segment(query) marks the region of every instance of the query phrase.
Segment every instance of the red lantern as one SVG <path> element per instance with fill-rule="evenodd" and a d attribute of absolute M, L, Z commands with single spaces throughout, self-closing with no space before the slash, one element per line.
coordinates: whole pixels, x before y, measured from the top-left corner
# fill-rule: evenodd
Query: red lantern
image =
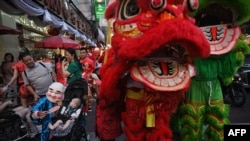
<path fill-rule="evenodd" d="M 99 55 L 100 54 L 100 50 L 97 46 L 95 49 L 94 47 L 94 53 L 95 55 Z"/>

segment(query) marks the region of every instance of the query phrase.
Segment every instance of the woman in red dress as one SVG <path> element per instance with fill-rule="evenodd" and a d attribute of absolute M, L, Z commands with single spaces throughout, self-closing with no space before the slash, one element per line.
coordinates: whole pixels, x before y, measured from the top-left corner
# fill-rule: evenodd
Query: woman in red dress
<path fill-rule="evenodd" d="M 60 55 L 58 55 L 55 59 L 55 70 L 57 77 L 57 81 L 61 83 L 66 86 L 67 84 L 66 78 L 64 76 L 62 72 L 62 60 L 63 60 L 66 58 Z"/>
<path fill-rule="evenodd" d="M 12 68 L 14 71 L 13 76 L 9 82 L 8 82 L 7 86 L 9 86 L 13 84 L 17 79 L 18 90 L 21 103 L 21 104 L 23 107 L 27 107 L 28 105 L 32 104 L 33 98 L 33 96 L 32 95 L 28 93 L 26 86 L 25 87 L 24 82 L 22 76 L 22 71 L 23 73 L 26 68 L 26 66 L 22 61 L 22 57 L 24 53 L 20 52 L 18 58 L 18 62 L 13 65 Z"/>

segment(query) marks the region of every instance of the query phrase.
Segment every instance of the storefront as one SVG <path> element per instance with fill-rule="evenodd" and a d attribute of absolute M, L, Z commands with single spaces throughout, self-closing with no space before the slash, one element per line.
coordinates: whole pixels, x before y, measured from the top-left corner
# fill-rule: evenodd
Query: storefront
<path fill-rule="evenodd" d="M 37 56 L 41 56 L 41 54 L 46 54 L 47 51 L 45 50 L 38 49 L 34 48 L 34 43 L 41 40 L 46 37 L 49 36 L 47 32 L 47 27 L 40 27 L 36 25 L 35 25 L 33 21 L 28 19 L 27 16 L 17 16 L 8 14 L 3 11 L 0 11 L 1 13 L 1 22 L 0 24 L 21 31 L 21 33 L 16 35 L 10 34 L 2 35 L 0 36 L 1 44 L 0 42 L 1 53 L 0 51 L 1 56 L 5 56 L 3 55 L 8 52 L 12 53 L 15 57 L 16 60 L 18 55 L 18 53 L 22 50 L 22 46 L 28 48 L 35 57 Z M 1 62 L 3 58 L 0 58 Z"/>
<path fill-rule="evenodd" d="M 6 52 L 10 52 L 17 56 L 20 47 L 24 46 L 30 50 L 34 56 L 41 56 L 45 54 L 49 57 L 51 57 L 53 50 L 45 49 L 39 49 L 34 47 L 34 43 L 43 39 L 47 37 L 52 35 L 48 33 L 48 28 L 53 28 L 59 30 L 58 34 L 66 34 L 78 42 L 82 42 L 90 46 L 96 46 L 96 39 L 98 34 L 98 30 L 87 20 L 72 3 L 72 1 L 64 0 L 57 0 L 53 1 L 43 0 L 21 0 L 2 0 L 0 3 L 0 7 L 1 17 L 0 24 L 14 28 L 22 31 L 22 35 L 5 35 L 0 37 L 0 49 L 4 51 L 0 53 L 2 57 Z"/>
<path fill-rule="evenodd" d="M 17 23 L 17 29 L 21 30 L 22 31 L 22 35 L 21 33 L 18 38 L 20 47 L 22 48 L 26 47 L 35 58 L 40 59 L 46 57 L 47 57 L 48 52 L 51 52 L 51 50 L 41 49 L 35 48 L 34 43 L 40 41 L 49 36 L 49 35 L 47 32 L 47 27 L 40 27 L 35 24 L 34 23 L 33 21 L 26 18 L 24 17 L 26 16 L 22 16 L 19 18 L 21 22 Z M 25 24 L 28 23 L 30 24 Z"/>

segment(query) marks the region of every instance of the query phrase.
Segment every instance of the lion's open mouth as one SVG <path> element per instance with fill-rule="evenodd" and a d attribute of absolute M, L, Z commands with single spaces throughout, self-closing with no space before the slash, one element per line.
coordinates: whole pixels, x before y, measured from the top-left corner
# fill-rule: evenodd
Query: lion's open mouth
<path fill-rule="evenodd" d="M 240 27 L 232 26 L 234 22 L 234 17 L 233 13 L 230 8 L 226 7 L 224 7 L 221 5 L 217 3 L 212 3 L 203 9 L 199 11 L 195 17 L 198 26 L 200 26 L 210 44 L 211 54 L 218 55 L 226 53 L 232 50 L 236 43 L 236 40 L 240 37 L 241 33 Z"/>
<path fill-rule="evenodd" d="M 176 44 L 174 45 L 166 45 L 162 47 L 158 50 L 152 53 L 150 56 L 136 60 L 136 61 L 133 65 L 130 70 L 130 74 L 132 78 L 138 81 L 142 82 L 149 87 L 153 89 L 156 89 L 160 91 L 171 91 L 179 89 L 188 86 L 189 78 L 195 75 L 194 67 L 189 63 L 188 62 L 188 55 L 186 49 Z"/>

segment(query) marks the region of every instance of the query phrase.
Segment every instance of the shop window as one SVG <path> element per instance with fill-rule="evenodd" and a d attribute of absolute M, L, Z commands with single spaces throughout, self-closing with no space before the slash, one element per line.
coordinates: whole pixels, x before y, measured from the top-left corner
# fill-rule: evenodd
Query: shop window
<path fill-rule="evenodd" d="M 35 43 L 41 41 L 46 37 L 48 36 L 47 34 L 43 33 L 40 32 L 35 30 L 28 27 L 22 26 L 24 25 L 19 25 L 19 29 L 21 29 L 23 34 L 19 37 L 20 46 L 23 47 L 27 48 L 34 57 L 35 59 L 40 60 L 46 58 L 44 57 L 51 59 L 52 57 L 51 52 L 53 52 L 53 50 L 52 49 L 36 48 L 34 47 Z"/>

